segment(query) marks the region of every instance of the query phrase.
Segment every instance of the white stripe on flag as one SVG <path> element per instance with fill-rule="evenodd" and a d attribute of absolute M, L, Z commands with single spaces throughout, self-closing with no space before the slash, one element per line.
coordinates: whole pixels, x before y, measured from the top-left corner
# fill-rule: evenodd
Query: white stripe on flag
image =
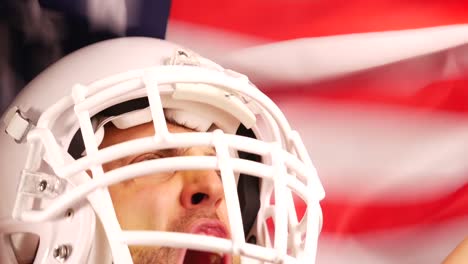
<path fill-rule="evenodd" d="M 450 113 L 423 111 L 378 105 L 347 104 L 294 97 L 286 97 L 277 102 L 280 108 L 284 111 L 292 126 L 299 131 L 314 162 L 327 192 L 352 200 L 372 198 L 390 202 L 423 197 L 427 195 L 433 198 L 449 193 L 467 182 L 468 168 L 468 118 L 460 114 Z"/>
<path fill-rule="evenodd" d="M 285 83 L 301 83 L 315 81 L 372 68 L 453 48 L 468 43 L 468 25 L 456 25 L 417 29 L 368 33 L 353 34 L 301 39 L 269 43 L 265 40 L 221 30 L 175 21 L 170 21 L 166 38 L 190 48 L 209 58 L 213 59 L 224 66 L 242 71 L 250 76 L 255 81 L 262 84 Z M 466 60 L 466 56 L 458 55 L 455 59 Z M 464 54 L 468 53 L 465 47 Z"/>

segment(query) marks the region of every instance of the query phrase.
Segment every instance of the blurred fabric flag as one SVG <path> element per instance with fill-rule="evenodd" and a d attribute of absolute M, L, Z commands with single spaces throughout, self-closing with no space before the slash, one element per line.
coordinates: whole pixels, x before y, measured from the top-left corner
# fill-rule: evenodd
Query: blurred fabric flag
<path fill-rule="evenodd" d="M 387 0 L 365 1 L 299 1 L 279 0 L 221 1 L 217 0 L 199 1 L 175 0 L 172 4 L 166 38 L 182 44 L 231 68 L 247 74 L 260 88 L 268 93 L 283 109 L 292 124 L 304 138 L 328 194 L 323 203 L 324 223 L 318 254 L 318 263 L 440 263 L 468 233 L 468 1 L 393 1 Z"/>

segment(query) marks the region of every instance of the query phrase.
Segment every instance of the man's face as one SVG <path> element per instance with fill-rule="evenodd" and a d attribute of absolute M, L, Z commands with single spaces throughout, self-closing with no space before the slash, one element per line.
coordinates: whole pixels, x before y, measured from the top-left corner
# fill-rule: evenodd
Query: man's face
<path fill-rule="evenodd" d="M 201 225 L 209 226 L 212 235 L 230 237 L 226 206 L 221 179 L 217 172 L 213 170 L 196 170 L 194 171 L 177 171 L 148 175 L 109 186 L 110 193 L 119 222 L 123 230 L 142 230 L 169 231 L 189 233 L 193 232 Z M 185 156 L 203 156 L 216 155 L 213 147 L 194 147 L 185 149 L 167 149 L 137 154 L 104 164 L 104 170 L 108 171 L 131 164 L 164 157 Z M 130 247 L 134 263 L 180 263 L 181 250 L 163 247 Z M 101 146 L 102 148 L 130 140 L 154 135 L 154 129 L 152 123 L 142 125 L 123 130 L 110 126 L 106 127 L 105 137 Z M 191 263 L 206 262 L 207 257 L 216 264 L 216 255 L 198 254 L 188 250 L 185 263 Z M 168 123 L 168 128 L 171 133 L 194 132 L 184 127 Z"/>

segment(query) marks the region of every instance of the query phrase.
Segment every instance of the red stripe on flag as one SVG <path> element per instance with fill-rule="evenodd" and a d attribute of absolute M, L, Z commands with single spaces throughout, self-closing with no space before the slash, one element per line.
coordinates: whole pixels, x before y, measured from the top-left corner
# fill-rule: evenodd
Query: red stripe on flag
<path fill-rule="evenodd" d="M 444 111 L 460 113 L 468 113 L 468 79 L 462 80 L 451 80 L 435 82 L 409 93 L 405 92 L 399 92 L 398 88 L 392 87 L 384 83 L 378 83 L 370 84 L 360 80 L 351 78 L 347 78 L 338 81 L 328 82 L 324 82 L 319 84 L 290 87 L 280 87 L 264 89 L 269 96 L 275 101 L 279 103 L 285 99 L 297 98 L 297 100 L 318 99 L 316 98 L 331 100 L 338 103 L 343 102 L 349 102 L 366 105 L 387 105 L 418 109 L 426 109 L 432 111 Z"/>
<path fill-rule="evenodd" d="M 177 0 L 172 3 L 170 19 L 202 25 L 273 40 L 282 40 L 318 36 L 367 32 L 409 29 L 447 25 L 468 23 L 468 2 L 455 0 L 419 0 L 413 1 L 376 0 L 332 1 L 325 0 L 313 1 L 298 1 L 280 0 L 276 1 L 256 0 L 233 1 L 229 0 L 209 0 L 205 1 Z"/>
<path fill-rule="evenodd" d="M 338 198 L 332 193 L 327 193 L 327 197 L 321 203 L 324 221 L 322 232 L 332 234 L 336 236 L 344 236 L 377 231 L 387 231 L 392 229 L 405 228 L 423 225 L 433 224 L 437 224 L 464 216 L 468 216 L 468 183 L 456 190 L 450 194 L 439 198 L 423 197 L 418 201 L 410 201 L 403 203 L 395 204 L 391 204 L 368 199 L 359 202 L 355 201 L 351 202 L 342 200 Z M 299 217 L 304 214 L 305 206 L 301 199 L 296 199 L 296 207 Z"/>

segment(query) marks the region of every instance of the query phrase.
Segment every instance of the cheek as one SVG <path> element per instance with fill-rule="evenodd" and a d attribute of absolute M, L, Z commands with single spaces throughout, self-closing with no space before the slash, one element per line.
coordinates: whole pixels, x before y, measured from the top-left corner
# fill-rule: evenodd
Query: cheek
<path fill-rule="evenodd" d="M 133 184 L 129 186 L 128 183 L 126 186 L 120 185 L 109 187 L 115 210 L 122 229 L 133 230 L 151 230 L 162 231 L 167 230 L 168 223 L 173 219 L 177 217 L 178 209 L 178 194 L 177 189 L 173 186 L 167 185 Z"/>

